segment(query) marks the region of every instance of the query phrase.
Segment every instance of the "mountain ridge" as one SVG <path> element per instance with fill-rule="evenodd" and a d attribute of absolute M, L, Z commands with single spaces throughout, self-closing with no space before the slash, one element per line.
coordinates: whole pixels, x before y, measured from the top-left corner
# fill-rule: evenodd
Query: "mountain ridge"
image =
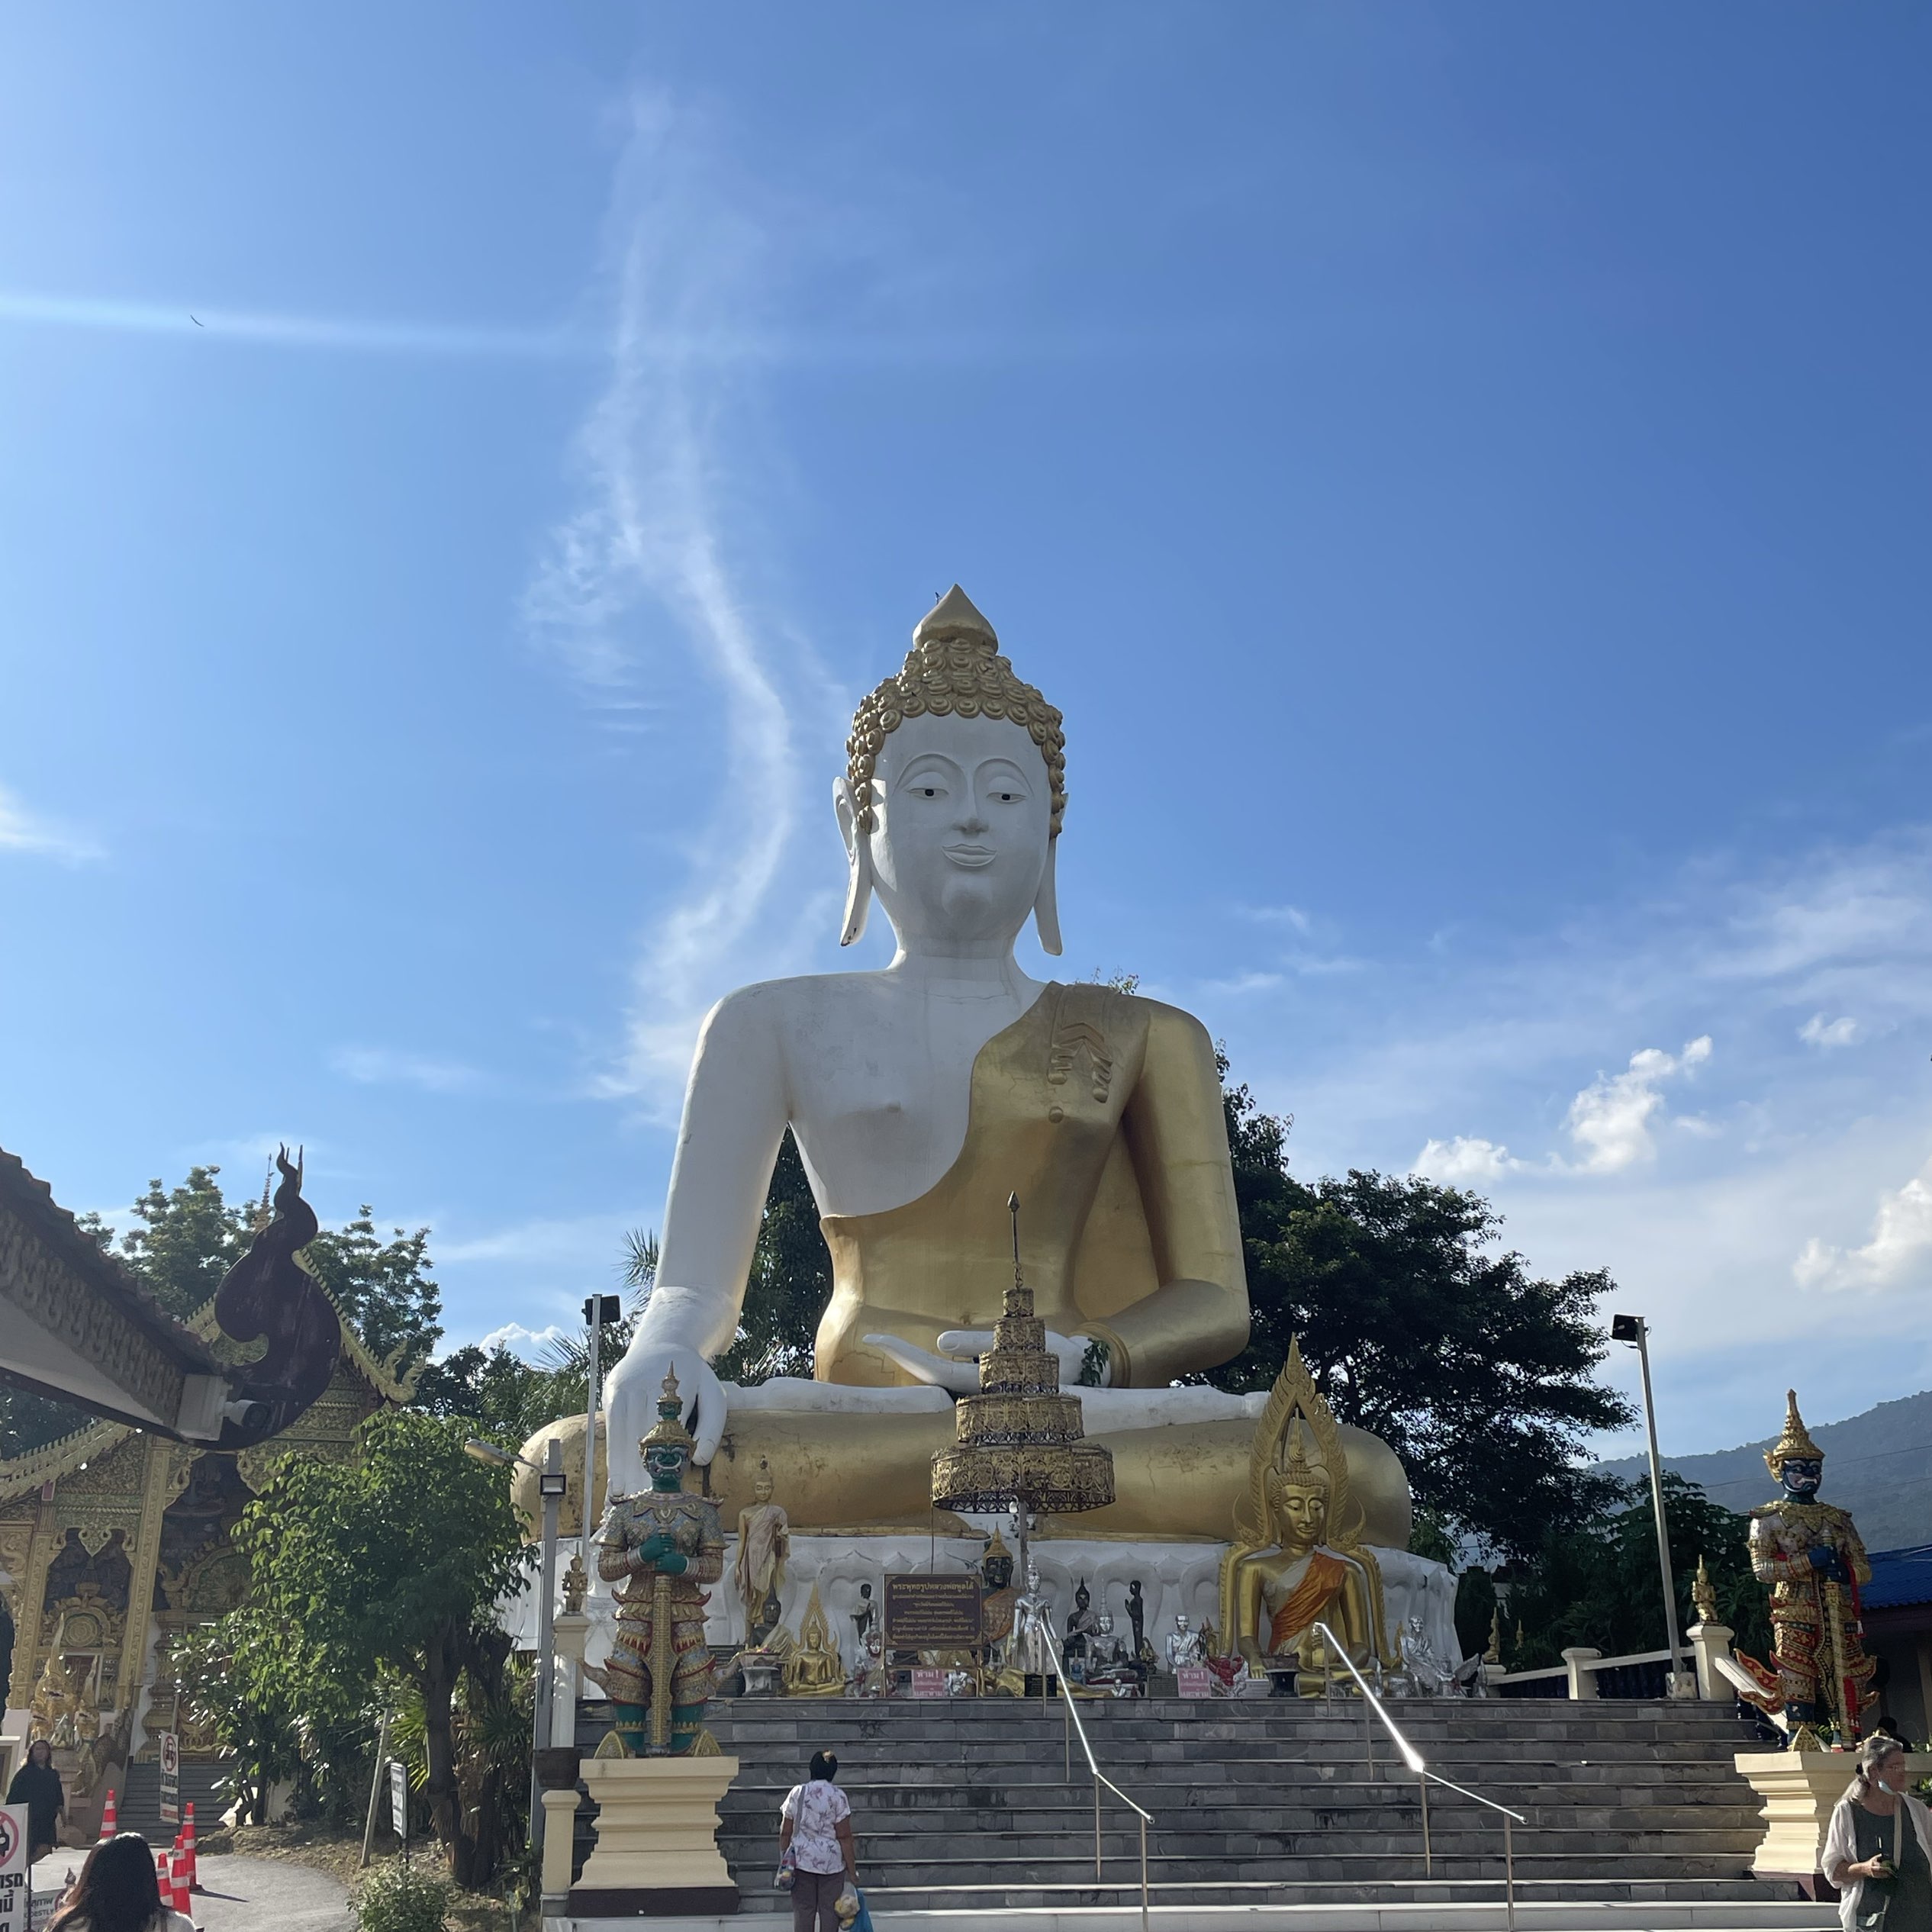
<path fill-rule="evenodd" d="M 1839 1422 L 1811 1425 L 1811 1433 L 1826 1458 L 1820 1498 L 1850 1511 L 1869 1550 L 1892 1549 L 1932 1542 L 1932 1390 L 1886 1402 Z M 1691 1455 L 1666 1455 L 1664 1467 L 1702 1487 L 1711 1500 L 1741 1514 L 1773 1499 L 1778 1490 L 1764 1465 L 1763 1454 L 1778 1438 L 1773 1435 L 1734 1448 Z M 1596 1467 L 1605 1473 L 1629 1478 L 1647 1474 L 1647 1458 L 1638 1455 L 1602 1462 Z"/>

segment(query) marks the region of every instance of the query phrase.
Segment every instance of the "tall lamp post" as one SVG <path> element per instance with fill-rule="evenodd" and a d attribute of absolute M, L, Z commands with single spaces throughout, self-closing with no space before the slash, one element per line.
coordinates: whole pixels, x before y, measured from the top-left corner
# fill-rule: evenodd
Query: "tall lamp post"
<path fill-rule="evenodd" d="M 560 1506 L 567 1489 L 561 1443 L 553 1437 L 547 1444 L 545 1466 L 539 1470 L 526 1459 L 477 1438 L 465 1441 L 465 1451 L 476 1460 L 505 1467 L 520 1465 L 536 1470 L 543 1509 L 541 1550 L 541 1574 L 536 1644 L 537 1670 L 534 1696 L 533 1750 L 530 1781 L 529 1839 L 540 1870 L 545 1821 L 537 1765 L 552 1744 L 554 1672 L 554 1618 L 557 1549 Z"/>
<path fill-rule="evenodd" d="M 1668 1538 L 1667 1522 L 1647 1348 L 1647 1321 L 1643 1315 L 1614 1315 L 1611 1328 L 1612 1339 L 1636 1348 L 1639 1358 L 1648 1446 L 1648 1459 L 1669 1650 L 1666 1669 L 1670 1695 L 1679 1692 L 1679 1640 L 1677 1607 Z"/>
<path fill-rule="evenodd" d="M 622 1297 L 613 1294 L 597 1294 L 587 1297 L 582 1306 L 588 1333 L 587 1404 L 579 1552 L 587 1572 L 594 1497 L 594 1464 L 597 1419 L 601 1395 L 601 1337 L 602 1326 L 620 1321 L 622 1313 Z"/>

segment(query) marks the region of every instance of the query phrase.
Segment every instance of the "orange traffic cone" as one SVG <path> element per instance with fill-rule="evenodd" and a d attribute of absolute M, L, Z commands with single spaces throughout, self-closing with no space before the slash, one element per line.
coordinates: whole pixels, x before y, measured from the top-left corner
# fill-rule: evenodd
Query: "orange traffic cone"
<path fill-rule="evenodd" d="M 115 1792 L 111 1787 L 108 1794 L 101 1815 L 99 1842 L 105 1843 L 114 1837 L 118 1831 L 118 1814 Z"/>
<path fill-rule="evenodd" d="M 161 1901 L 164 1906 L 171 1906 L 172 1895 L 172 1881 L 169 1854 L 158 1850 L 155 1854 L 157 1883 Z"/>
<path fill-rule="evenodd" d="M 185 1854 L 188 1883 L 191 1891 L 198 1889 L 198 1880 L 194 1803 L 190 1800 L 185 1806 L 185 1821 L 182 1834 L 182 1849 Z"/>
<path fill-rule="evenodd" d="M 192 1905 L 187 1871 L 187 1862 L 185 1854 L 177 1852 L 170 1856 L 170 1902 L 173 1910 L 185 1915 L 190 1913 Z"/>

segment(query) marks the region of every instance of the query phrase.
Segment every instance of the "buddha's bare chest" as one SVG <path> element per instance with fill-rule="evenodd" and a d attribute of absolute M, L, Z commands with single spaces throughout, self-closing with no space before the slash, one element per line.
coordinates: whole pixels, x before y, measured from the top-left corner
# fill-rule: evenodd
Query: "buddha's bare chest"
<path fill-rule="evenodd" d="M 967 1132 L 974 1066 L 986 1044 L 1023 1016 L 1028 1003 L 1016 999 L 958 1000 L 903 997 L 862 999 L 802 1015 L 787 1041 L 786 1071 L 790 1115 L 828 1212 L 866 1212 L 897 1206 L 931 1187 L 957 1158 Z"/>

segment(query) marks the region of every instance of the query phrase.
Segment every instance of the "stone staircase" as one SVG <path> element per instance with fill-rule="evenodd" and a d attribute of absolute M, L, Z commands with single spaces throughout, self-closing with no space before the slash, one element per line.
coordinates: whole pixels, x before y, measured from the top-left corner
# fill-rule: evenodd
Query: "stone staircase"
<path fill-rule="evenodd" d="M 125 1767 L 124 1788 L 118 1793 L 118 1826 L 121 1831 L 140 1833 L 151 1843 L 164 1847 L 172 1842 L 177 1827 L 163 1824 L 159 1817 L 160 1767 L 156 1758 L 137 1759 Z M 232 1769 L 231 1764 L 221 1761 L 188 1760 L 180 1766 L 180 1795 L 184 1809 L 189 1802 L 194 1804 L 198 1833 L 204 1835 L 217 1827 L 222 1804 L 216 1795 L 216 1787 Z"/>
<path fill-rule="evenodd" d="M 1058 1702 L 739 1699 L 713 1705 L 712 1729 L 743 1768 L 723 1805 L 719 1842 L 752 1914 L 786 1905 L 771 1887 L 779 1805 L 816 1749 L 835 1750 L 853 1811 L 860 1876 L 874 1913 L 1138 1905 L 1140 1840 L 1133 1814 L 1103 1793 L 1100 1879 L 1095 1879 L 1093 1783 L 1075 1737 L 1068 1782 L 1064 1715 Z M 1431 1861 L 1425 1872 L 1418 1783 L 1377 1730 L 1370 1768 L 1360 1703 L 1158 1700 L 1087 1702 L 1080 1707 L 1101 1769 L 1154 1815 L 1148 1834 L 1148 1879 L 1160 1906 L 1469 1905 L 1500 1901 L 1503 1874 L 1502 1820 L 1439 1786 L 1429 1798 Z M 1394 1714 L 1435 1772 L 1525 1814 L 1513 1833 L 1517 1894 L 1523 1902 L 1635 1901 L 1747 1907 L 1777 1895 L 1747 1872 L 1762 1830 L 1759 1804 L 1731 1761 L 1754 1737 L 1727 1706 L 1631 1702 L 1550 1702 L 1411 1701 Z M 593 1749 L 608 1726 L 607 1706 L 580 1707 L 579 1746 Z M 588 1802 L 578 1818 L 579 1866 L 590 1845 Z"/>

